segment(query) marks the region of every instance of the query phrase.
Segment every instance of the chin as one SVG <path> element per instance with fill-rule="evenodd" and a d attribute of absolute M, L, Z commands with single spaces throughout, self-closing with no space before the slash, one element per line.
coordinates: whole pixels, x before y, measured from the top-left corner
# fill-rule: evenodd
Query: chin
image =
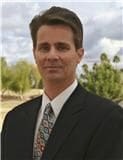
<path fill-rule="evenodd" d="M 51 75 L 53 76 L 47 76 L 46 79 L 47 81 L 54 82 L 64 82 L 64 78 L 59 76 Z"/>

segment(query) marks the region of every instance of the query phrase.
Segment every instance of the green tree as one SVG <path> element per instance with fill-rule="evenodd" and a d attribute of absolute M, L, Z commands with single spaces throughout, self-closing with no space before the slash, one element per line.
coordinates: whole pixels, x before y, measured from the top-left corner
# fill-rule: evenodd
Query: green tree
<path fill-rule="evenodd" d="M 106 53 L 102 53 L 100 57 L 101 63 L 109 63 L 109 61 L 108 57 Z"/>
<path fill-rule="evenodd" d="M 117 55 L 116 54 L 113 58 L 113 62 L 115 63 L 119 63 L 120 61 L 120 57 Z"/>
<path fill-rule="evenodd" d="M 31 70 L 31 66 L 28 62 L 24 60 L 22 60 L 18 61 L 14 66 L 13 64 L 12 71 L 12 75 L 13 73 L 12 80 L 13 78 L 11 85 L 11 90 L 19 94 L 20 96 L 21 97 L 22 97 L 24 92 L 28 91 L 31 87 L 31 82 L 29 77 L 30 75 Z"/>
<path fill-rule="evenodd" d="M 43 84 L 42 83 L 41 75 L 40 75 L 36 65 L 32 64 L 31 67 L 30 77 L 31 83 L 32 88 L 42 88 L 42 85 L 39 84 Z"/>
<path fill-rule="evenodd" d="M 94 93 L 103 97 L 105 97 L 115 101 L 121 101 L 119 100 L 123 99 L 123 92 L 122 94 L 123 86 L 121 84 L 121 74 L 120 70 L 117 69 L 113 67 L 108 59 L 108 57 L 107 55 L 103 53 L 100 57 L 101 63 L 99 64 L 94 64 L 92 70 L 85 72 L 85 69 L 84 72 L 81 76 L 80 79 L 81 84 L 88 90 Z"/>
<path fill-rule="evenodd" d="M 23 97 L 23 93 L 27 91 L 32 88 L 42 88 L 42 80 L 38 70 L 36 66 L 36 65 L 30 63 L 25 60 L 20 60 L 14 64 L 8 65 L 6 59 L 3 57 L 0 58 L 0 62 L 1 68 L 0 66 L 1 72 L 0 71 L 1 77 L 1 82 L 0 86 L 2 91 L 2 95 L 6 92 L 4 91 L 10 90 L 16 92 L 22 99 Z"/>
<path fill-rule="evenodd" d="M 11 87 L 12 79 L 12 73 L 11 66 L 8 66 L 7 62 L 5 58 L 6 57 L 0 57 L 0 62 L 1 76 L 1 87 L 0 85 L 2 92 L 2 96 L 3 96 L 5 92 L 11 88 L 10 85 Z"/>
<path fill-rule="evenodd" d="M 115 65 L 117 69 L 117 64 L 120 62 L 120 57 L 117 55 L 116 54 L 113 58 L 113 61 L 116 65 Z"/>

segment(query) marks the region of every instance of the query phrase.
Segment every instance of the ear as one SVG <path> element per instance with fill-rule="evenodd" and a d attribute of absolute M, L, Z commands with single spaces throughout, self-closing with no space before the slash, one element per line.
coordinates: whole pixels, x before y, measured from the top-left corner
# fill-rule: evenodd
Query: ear
<path fill-rule="evenodd" d="M 79 64 L 82 59 L 84 55 L 84 48 L 80 48 L 77 50 L 78 58 L 78 62 Z"/>

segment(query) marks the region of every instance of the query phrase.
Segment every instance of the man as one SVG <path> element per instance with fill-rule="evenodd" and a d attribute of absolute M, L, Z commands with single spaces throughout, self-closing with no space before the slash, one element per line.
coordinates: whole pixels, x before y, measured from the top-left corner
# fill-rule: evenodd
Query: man
<path fill-rule="evenodd" d="M 76 79 L 76 65 L 80 62 L 84 52 L 82 44 L 83 42 L 83 30 L 81 22 L 75 13 L 67 9 L 59 7 L 52 7 L 41 15 L 40 14 L 34 17 L 30 24 L 31 35 L 33 42 L 33 51 L 36 63 L 43 80 L 44 91 L 43 95 L 25 103 L 17 107 L 8 113 L 5 119 L 2 132 L 2 160 L 30 160 L 32 159 L 37 160 L 123 160 L 123 109 L 110 101 L 99 97 L 88 92 L 80 86 Z"/>

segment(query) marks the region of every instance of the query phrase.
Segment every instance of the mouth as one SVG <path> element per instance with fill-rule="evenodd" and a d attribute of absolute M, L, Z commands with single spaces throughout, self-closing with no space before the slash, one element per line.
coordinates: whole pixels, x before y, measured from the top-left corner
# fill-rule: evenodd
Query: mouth
<path fill-rule="evenodd" d="M 62 67 L 60 66 L 46 66 L 43 68 L 48 69 L 58 69 Z"/>

